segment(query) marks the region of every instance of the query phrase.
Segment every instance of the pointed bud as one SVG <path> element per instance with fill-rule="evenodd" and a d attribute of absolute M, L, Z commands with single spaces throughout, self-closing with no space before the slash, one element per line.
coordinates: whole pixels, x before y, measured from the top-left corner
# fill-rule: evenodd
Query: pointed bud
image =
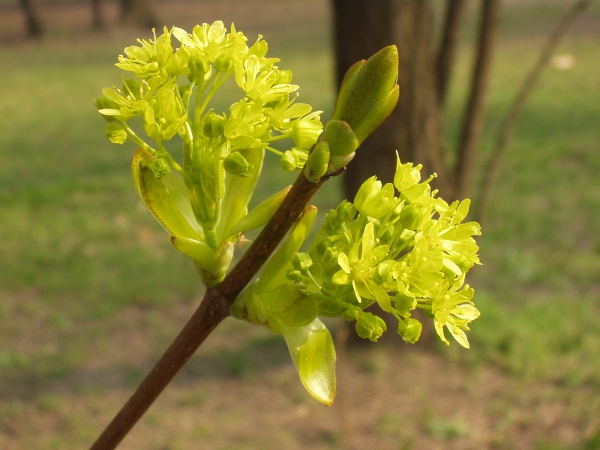
<path fill-rule="evenodd" d="M 390 114 L 397 104 L 399 93 L 399 87 L 396 83 L 398 75 L 398 55 L 396 46 L 388 46 L 378 52 L 367 60 L 358 62 L 349 69 L 342 83 L 332 120 L 339 120 L 347 122 L 350 126 L 359 142 L 364 141 Z"/>

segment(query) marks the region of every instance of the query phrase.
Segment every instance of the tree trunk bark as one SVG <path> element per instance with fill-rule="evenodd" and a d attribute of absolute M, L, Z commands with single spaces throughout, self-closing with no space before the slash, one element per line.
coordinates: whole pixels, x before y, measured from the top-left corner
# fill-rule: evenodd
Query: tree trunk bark
<path fill-rule="evenodd" d="M 104 20 L 102 14 L 102 0 L 91 0 L 92 24 L 92 30 L 101 30 L 105 28 Z"/>
<path fill-rule="evenodd" d="M 43 29 L 37 8 L 32 0 L 19 0 L 20 7 L 21 7 L 25 15 L 27 32 L 27 36 L 35 38 L 41 37 L 43 33 Z"/>
<path fill-rule="evenodd" d="M 125 25 L 144 28 L 150 28 L 158 26 L 158 17 L 155 11 L 154 5 L 152 0 L 120 0 L 121 7 L 120 18 L 120 22 Z"/>
<path fill-rule="evenodd" d="M 345 189 L 347 197 L 352 199 L 363 181 L 375 174 L 384 182 L 392 181 L 395 168 L 397 150 L 402 161 L 420 163 L 424 165 L 426 173 L 438 172 L 439 178 L 444 179 L 445 171 L 442 159 L 439 110 L 437 103 L 434 74 L 435 70 L 432 43 L 433 25 L 431 8 L 428 0 L 333 0 L 335 23 L 336 68 L 338 86 L 347 69 L 358 60 L 367 58 L 383 47 L 394 43 L 398 47 L 400 59 L 399 82 L 401 89 L 400 100 L 396 109 L 383 125 L 364 142 L 345 174 Z"/>

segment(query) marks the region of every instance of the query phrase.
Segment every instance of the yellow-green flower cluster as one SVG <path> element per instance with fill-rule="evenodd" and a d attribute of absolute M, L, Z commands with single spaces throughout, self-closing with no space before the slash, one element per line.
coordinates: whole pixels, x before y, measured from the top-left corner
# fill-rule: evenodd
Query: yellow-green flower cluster
<path fill-rule="evenodd" d="M 94 102 L 108 123 L 104 132 L 112 143 L 121 144 L 129 140 L 139 147 L 133 166 L 136 187 L 143 201 L 171 234 L 175 247 L 194 259 L 206 284 L 212 285 L 222 280 L 231 260 L 233 244 L 238 234 L 250 228 L 264 225 L 282 199 L 280 193 L 247 219 L 247 207 L 262 167 L 265 148 L 281 155 L 281 165 L 288 170 L 300 169 L 323 128 L 319 118 L 320 111 L 313 112 L 309 105 L 296 102 L 298 86 L 291 84 L 291 71 L 277 68 L 278 59 L 267 57 L 268 44 L 259 36 L 254 45 L 248 46 L 246 37 L 232 26 L 229 33 L 221 21 L 210 24 L 197 25 L 190 34 L 181 28 L 164 29 L 164 34 L 149 40 L 138 40 L 139 45 L 127 47 L 119 58 L 118 67 L 132 74 L 132 78 L 123 79 L 122 87 L 106 87 Z M 240 98 L 226 111 L 215 112 L 211 107 L 211 101 L 219 88 L 240 91 Z M 166 141 L 180 137 L 183 153 L 182 161 L 177 161 L 167 148 Z M 290 140 L 290 149 L 283 154 L 270 146 L 272 142 L 285 139 Z M 149 139 L 138 134 L 141 128 Z"/>
<path fill-rule="evenodd" d="M 480 234 L 480 226 L 474 222 L 463 223 L 469 208 L 469 200 L 449 204 L 437 196 L 429 184 L 431 179 L 420 182 L 420 167 L 398 162 L 394 182 L 384 185 L 374 177 L 366 181 L 359 190 L 353 204 L 345 201 L 329 213 L 308 254 L 302 254 L 303 264 L 288 271 L 287 278 L 305 286 L 305 291 L 316 298 L 320 315 L 338 317 L 355 320 L 358 335 L 376 341 L 387 328 L 382 319 L 362 310 L 375 302 L 385 311 L 395 316 L 399 323 L 398 331 L 407 342 L 416 342 L 420 338 L 421 324 L 410 313 L 418 307 L 434 320 L 436 330 L 442 340 L 448 343 L 444 333 L 444 326 L 463 347 L 469 346 L 465 332 L 470 322 L 480 315 L 472 302 L 473 290 L 464 284 L 466 274 L 473 265 L 480 262 L 477 255 L 478 247 L 472 237 Z"/>

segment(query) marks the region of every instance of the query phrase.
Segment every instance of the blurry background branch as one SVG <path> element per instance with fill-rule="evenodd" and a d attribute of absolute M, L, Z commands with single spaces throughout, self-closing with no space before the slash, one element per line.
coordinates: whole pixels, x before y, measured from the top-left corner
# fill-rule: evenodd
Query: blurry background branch
<path fill-rule="evenodd" d="M 477 192 L 478 196 L 476 219 L 479 222 L 483 221 L 493 187 L 497 180 L 501 158 L 506 148 L 515 124 L 525 104 L 527 98 L 538 80 L 543 69 L 548 63 L 553 53 L 558 45 L 578 16 L 591 4 L 591 0 L 577 0 L 565 13 L 554 30 L 549 37 L 536 62 L 524 80 L 515 98 L 501 124 L 490 156 L 483 170 L 479 188 Z"/>
<path fill-rule="evenodd" d="M 26 23 L 27 37 L 40 37 L 43 33 L 43 28 L 42 23 L 40 19 L 38 10 L 34 0 L 19 0 L 19 4 L 23 12 L 25 19 Z"/>

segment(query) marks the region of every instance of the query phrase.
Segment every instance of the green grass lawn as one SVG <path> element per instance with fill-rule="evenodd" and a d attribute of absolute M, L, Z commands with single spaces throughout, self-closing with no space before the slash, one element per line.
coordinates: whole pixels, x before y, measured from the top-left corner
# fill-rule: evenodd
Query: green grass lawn
<path fill-rule="evenodd" d="M 131 146 L 115 147 L 104 138 L 103 121 L 91 101 L 105 85 L 118 82 L 120 74 L 113 62 L 132 40 L 128 37 L 101 38 L 93 37 L 0 47 L 0 327 L 0 448 L 62 448 L 67 435 L 74 448 L 87 445 L 172 339 L 201 296 L 200 282 L 189 260 L 171 247 L 166 234 L 139 202 L 130 179 Z M 568 71 L 548 67 L 530 98 L 509 145 L 479 243 L 483 265 L 474 269 L 471 280 L 482 315 L 472 326 L 470 351 L 443 346 L 441 367 L 467 367 L 466 384 L 499 371 L 517 386 L 542 386 L 554 394 L 532 400 L 560 402 L 565 398 L 600 398 L 600 101 L 600 34 L 589 31 L 600 24 L 600 8 L 596 3 L 556 53 L 573 55 L 575 63 Z M 171 395 L 140 426 L 149 432 L 160 427 L 156 443 L 138 436 L 126 448 L 193 448 L 193 437 L 211 439 L 220 434 L 208 421 L 180 432 L 178 413 L 184 422 L 215 403 L 209 392 L 227 393 L 227 386 L 242 393 L 244 383 L 255 392 L 268 395 L 262 379 L 272 388 L 294 393 L 273 402 L 302 419 L 309 408 L 279 340 L 238 323 L 226 323 L 209 348 L 192 361 Z M 494 67 L 482 154 L 484 159 L 503 115 L 543 43 L 548 27 L 562 11 L 555 6 L 527 8 L 512 1 L 505 11 Z M 282 57 L 281 67 L 293 69 L 303 100 L 330 114 L 333 103 L 332 63 L 326 14 L 309 24 L 273 28 L 264 33 L 273 54 Z M 563 414 L 581 425 L 578 435 L 565 435 L 563 447 L 537 436 L 537 448 L 567 448 L 599 438 L 600 403 L 582 400 Z M 455 140 L 470 69 L 471 44 L 466 39 L 446 115 L 448 142 Z M 469 433 L 469 425 L 438 418 L 439 411 L 425 408 L 419 418 L 429 439 Z M 393 369 L 380 354 L 360 355 L 349 358 L 357 377 L 379 379 Z M 375 427 L 384 442 L 413 435 L 395 412 L 378 416 Z M 484 412 L 506 420 L 493 430 L 499 435 L 529 424 L 509 413 L 515 405 L 508 400 Z M 294 179 L 278 170 L 275 157 L 265 171 L 274 175 L 260 186 L 258 197 Z M 334 180 L 314 200 L 323 212 L 341 200 L 340 180 Z M 311 438 L 315 448 L 337 448 L 340 436 L 317 427 Z M 272 438 L 280 448 L 294 448 L 303 436 L 301 431 L 283 429 Z M 213 448 L 258 448 L 259 438 L 250 441 L 214 442 Z M 244 411 L 232 407 L 232 415 L 222 418 L 234 430 Z M 405 364 L 419 367 L 426 357 L 409 354 Z M 259 355 L 254 362 L 237 347 L 243 339 L 250 355 Z M 206 394 L 195 376 L 208 376 Z M 418 401 L 428 398 L 424 390 L 410 393 Z M 276 368 L 264 373 L 257 361 Z M 187 382 L 196 387 L 194 393 L 184 390 Z M 213 364 L 213 372 L 202 365 L 206 360 Z M 527 420 L 538 420 L 533 411 Z M 216 382 L 224 376 L 226 386 Z"/>

